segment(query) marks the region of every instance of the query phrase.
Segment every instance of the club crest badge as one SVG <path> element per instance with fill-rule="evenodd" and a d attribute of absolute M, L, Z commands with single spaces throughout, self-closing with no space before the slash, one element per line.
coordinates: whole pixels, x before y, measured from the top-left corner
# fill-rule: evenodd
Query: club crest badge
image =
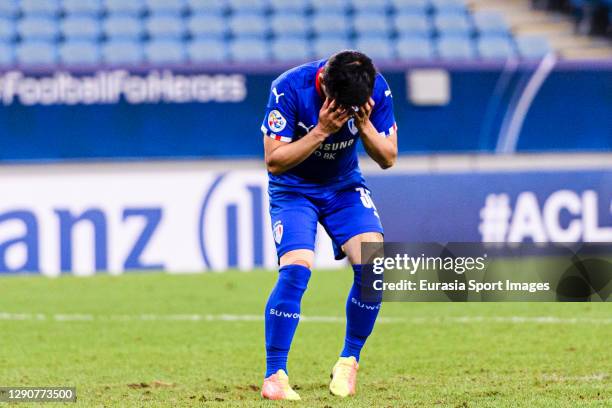
<path fill-rule="evenodd" d="M 272 110 L 268 116 L 268 126 L 273 132 L 277 133 L 285 129 L 287 122 L 286 120 L 278 110 Z"/>
<path fill-rule="evenodd" d="M 278 221 L 274 223 L 273 228 L 273 235 L 274 241 L 278 244 L 280 244 L 282 239 L 283 233 L 283 226 L 281 221 Z"/>
<path fill-rule="evenodd" d="M 358 132 L 358 130 L 355 124 L 354 119 L 355 118 L 351 118 L 347 123 L 349 131 L 350 131 L 352 135 L 356 135 Z"/>

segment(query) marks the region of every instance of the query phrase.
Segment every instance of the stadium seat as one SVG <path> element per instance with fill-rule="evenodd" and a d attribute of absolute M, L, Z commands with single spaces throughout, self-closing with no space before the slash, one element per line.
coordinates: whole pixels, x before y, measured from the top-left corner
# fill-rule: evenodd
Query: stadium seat
<path fill-rule="evenodd" d="M 146 20 L 145 23 L 146 31 L 151 38 L 158 39 L 181 39 L 185 34 L 185 25 L 181 17 L 170 15 L 153 15 Z"/>
<path fill-rule="evenodd" d="M 296 62 L 308 60 L 313 56 L 308 42 L 304 39 L 297 39 L 277 39 L 272 42 L 272 56 L 275 61 L 294 61 Z"/>
<path fill-rule="evenodd" d="M 435 53 L 431 41 L 427 38 L 420 37 L 404 37 L 398 38 L 396 45 L 396 54 L 399 59 L 406 60 L 425 60 L 434 58 Z"/>
<path fill-rule="evenodd" d="M 102 58 L 105 63 L 111 65 L 133 65 L 141 63 L 143 60 L 143 47 L 138 41 L 122 40 L 118 40 L 116 41 L 111 41 L 104 44 L 102 48 Z"/>
<path fill-rule="evenodd" d="M 202 13 L 220 15 L 225 13 L 227 11 L 228 7 L 226 0 L 187 0 L 187 5 L 192 14 L 204 14 Z"/>
<path fill-rule="evenodd" d="M 359 36 L 366 36 L 370 35 L 379 36 L 389 36 L 391 25 L 386 15 L 381 13 L 368 12 L 364 13 L 358 13 L 353 16 L 353 26 L 355 33 Z"/>
<path fill-rule="evenodd" d="M 429 0 L 390 0 L 391 5 L 393 9 L 395 9 L 396 13 L 410 13 L 423 14 L 427 13 L 430 9 L 430 4 Z"/>
<path fill-rule="evenodd" d="M 263 38 L 267 33 L 269 26 L 269 21 L 261 15 L 253 14 L 241 14 L 230 17 L 229 22 L 230 32 L 236 37 Z"/>
<path fill-rule="evenodd" d="M 439 57 L 443 59 L 457 60 L 462 59 L 470 59 L 475 58 L 475 50 L 472 42 L 469 38 L 455 37 L 443 37 L 438 39 L 437 46 Z"/>
<path fill-rule="evenodd" d="M 209 38 L 218 39 L 222 38 L 227 34 L 228 28 L 223 17 L 215 15 L 211 15 L 197 14 L 199 15 L 194 15 L 187 21 L 187 28 L 191 36 L 195 38 Z"/>
<path fill-rule="evenodd" d="M 63 64 L 80 65 L 66 55 L 82 46 L 83 50 L 101 38 L 109 42 L 97 48 L 97 55 L 106 61 L 107 48 L 139 44 L 141 58 L 154 63 L 163 62 L 163 48 L 187 36 L 192 40 L 169 58 L 175 61 L 222 61 L 227 60 L 244 61 L 245 55 L 252 53 L 258 62 L 263 54 L 279 61 L 297 61 L 314 56 L 327 56 L 354 43 L 378 60 L 396 58 L 407 59 L 440 57 L 446 59 L 464 58 L 503 59 L 519 56 L 526 59 L 542 57 L 552 50 L 545 38 L 529 36 L 520 37 L 514 42 L 510 28 L 502 13 L 487 10 L 469 13 L 464 0 L 129 0 L 0 0 L 0 44 L 9 48 L 12 42 L 21 39 L 32 50 L 32 43 L 40 48 L 63 38 L 65 42 L 55 47 L 56 59 Z M 244 48 L 248 43 L 255 46 L 252 52 Z M 14 49 L 12 54 L 18 62 L 21 57 Z M 141 45 L 140 40 L 150 38 L 151 42 Z M 92 51 L 85 59 L 95 61 Z M 232 41 L 224 41 L 229 34 Z M 219 46 L 228 48 L 219 52 Z M 24 17 L 18 18 L 21 9 Z M 266 49 L 260 50 L 262 42 Z"/>
<path fill-rule="evenodd" d="M 515 56 L 514 48 L 512 42 L 508 38 L 496 37 L 481 37 L 478 41 L 477 45 L 478 53 L 482 59 L 508 59 Z"/>
<path fill-rule="evenodd" d="M 31 16 L 35 15 L 53 17 L 59 14 L 60 9 L 58 0 L 20 0 L 18 3 L 23 14 L 26 15 Z"/>
<path fill-rule="evenodd" d="M 357 12 L 364 12 L 385 13 L 389 8 L 390 4 L 389 0 L 351 0 L 352 8 Z"/>
<path fill-rule="evenodd" d="M 330 13 L 346 13 L 349 7 L 349 2 L 346 0 L 311 0 L 311 5 L 315 13 L 323 13 L 321 14 Z"/>
<path fill-rule="evenodd" d="M 395 29 L 399 35 L 406 35 L 431 36 L 433 32 L 431 21 L 427 15 L 421 14 L 395 14 L 393 24 Z"/>
<path fill-rule="evenodd" d="M 477 12 L 473 14 L 473 19 L 476 30 L 481 34 L 490 35 L 508 35 L 510 30 L 508 25 L 504 18 L 503 14 L 495 12 Z"/>
<path fill-rule="evenodd" d="M 126 15 L 119 16 L 112 16 L 103 21 L 103 29 L 106 36 L 112 39 L 123 39 L 136 40 L 140 39 L 143 33 L 142 20 L 138 18 Z"/>
<path fill-rule="evenodd" d="M 68 17 L 61 21 L 61 29 L 62 35 L 66 38 L 73 40 L 79 39 L 80 40 L 97 40 L 101 34 L 101 27 L 98 19 L 93 17 L 82 15 L 84 16 Z"/>
<path fill-rule="evenodd" d="M 270 0 L 270 6 L 274 12 L 291 13 L 296 13 L 305 14 L 305 13 L 309 6 L 309 0 Z"/>
<path fill-rule="evenodd" d="M 53 43 L 46 41 L 27 41 L 19 44 L 16 49 L 16 59 L 19 64 L 30 66 L 46 66 L 55 64 L 57 61 L 57 51 L 55 46 Z"/>
<path fill-rule="evenodd" d="M 368 36 L 370 37 L 358 38 L 355 45 L 356 49 L 365 53 L 375 61 L 392 60 L 395 53 L 390 40 L 384 37 Z"/>
<path fill-rule="evenodd" d="M 64 12 L 68 15 L 92 15 L 90 16 L 99 15 L 102 9 L 102 5 L 100 0 L 63 0 L 62 4 L 62 8 Z"/>
<path fill-rule="evenodd" d="M 80 41 L 72 41 L 63 43 L 59 49 L 59 55 L 61 63 L 68 66 L 74 66 L 95 65 L 101 63 L 101 57 L 99 48 L 97 43 L 92 41 Z"/>
<path fill-rule="evenodd" d="M 182 43 L 176 40 L 162 39 L 164 40 L 154 40 L 147 43 L 145 47 L 145 58 L 147 62 L 155 64 L 178 64 L 186 61 L 186 53 Z"/>
<path fill-rule="evenodd" d="M 313 47 L 314 54 L 316 58 L 326 58 L 339 51 L 351 48 L 350 42 L 346 38 L 336 37 L 328 38 L 324 37 L 315 39 Z"/>
<path fill-rule="evenodd" d="M 144 4 L 143 0 L 104 0 L 104 7 L 109 14 L 138 16 L 143 13 L 144 9 Z"/>
<path fill-rule="evenodd" d="M 439 34 L 443 36 L 455 35 L 462 36 L 467 36 L 471 34 L 472 28 L 466 17 L 462 15 L 447 15 L 436 15 L 434 18 L 434 24 Z"/>
<path fill-rule="evenodd" d="M 546 38 L 538 36 L 529 36 L 519 36 L 515 38 L 518 51 L 521 57 L 528 59 L 537 59 L 542 58 L 553 51 L 552 50 Z"/>
<path fill-rule="evenodd" d="M 255 39 L 237 39 L 230 42 L 229 50 L 231 59 L 236 62 L 250 63 L 253 62 L 264 62 L 269 60 L 269 47 L 266 41 Z"/>
<path fill-rule="evenodd" d="M 14 50 L 12 46 L 6 43 L 4 43 L 0 42 L 0 66 L 9 66 L 13 64 L 14 60 Z"/>
<path fill-rule="evenodd" d="M 18 23 L 17 30 L 22 39 L 31 40 L 53 41 L 58 37 L 59 29 L 55 19 L 39 16 L 29 17 L 21 19 Z"/>
<path fill-rule="evenodd" d="M 268 7 L 266 0 L 227 0 L 230 10 L 234 13 L 244 13 L 253 14 L 251 13 L 263 14 L 267 11 Z"/>
<path fill-rule="evenodd" d="M 277 13 L 272 17 L 270 25 L 276 37 L 304 37 L 308 36 L 310 32 L 309 21 L 304 15 L 295 13 Z"/>
<path fill-rule="evenodd" d="M 432 5 L 435 11 L 440 14 L 464 14 L 467 12 L 467 8 L 466 4 L 464 0 L 431 0 Z"/>
<path fill-rule="evenodd" d="M 342 14 L 329 12 L 331 13 L 318 13 L 312 16 L 312 25 L 315 33 L 320 36 L 347 36 L 349 32 L 349 23 L 347 17 Z"/>
<path fill-rule="evenodd" d="M 17 14 L 19 10 L 16 1 L 12 0 L 5 0 L 0 2 L 0 17 L 14 18 Z"/>
<path fill-rule="evenodd" d="M 218 40 L 207 40 L 196 39 L 189 43 L 187 47 L 188 59 L 193 63 L 199 63 L 222 62 L 226 60 L 227 54 L 225 42 Z"/>
<path fill-rule="evenodd" d="M 157 15 L 180 15 L 186 10 L 186 6 L 185 0 L 146 0 L 146 7 L 150 14 Z"/>
<path fill-rule="evenodd" d="M 16 35 L 15 25 L 12 19 L 0 17 L 0 43 L 7 43 L 13 41 Z"/>

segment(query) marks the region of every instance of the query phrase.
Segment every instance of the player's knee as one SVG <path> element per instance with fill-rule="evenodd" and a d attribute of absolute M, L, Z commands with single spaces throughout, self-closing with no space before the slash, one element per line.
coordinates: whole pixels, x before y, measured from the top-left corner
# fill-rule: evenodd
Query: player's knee
<path fill-rule="evenodd" d="M 351 264 L 359 264 L 363 263 L 361 257 L 361 243 L 383 243 L 383 234 L 376 232 L 367 232 L 355 236 L 350 239 L 343 247 L 344 251 L 348 257 Z"/>
<path fill-rule="evenodd" d="M 307 250 L 293 250 L 295 251 L 290 251 L 283 255 L 280 259 L 280 265 L 281 267 L 289 265 L 298 265 L 303 266 L 311 270 L 314 262 L 314 255 L 313 251 Z"/>
<path fill-rule="evenodd" d="M 284 299 L 300 299 L 307 288 L 311 275 L 311 270 L 303 265 L 292 264 L 290 265 L 286 265 L 280 268 L 278 281 L 280 286 L 281 284 L 285 288 L 281 290 Z"/>
<path fill-rule="evenodd" d="M 310 269 L 312 268 L 312 264 L 305 260 L 299 259 L 292 262 L 292 264 L 299 265 L 306 267 Z"/>
<path fill-rule="evenodd" d="M 354 236 L 343 246 L 348 247 L 360 248 L 362 243 L 381 243 L 384 241 L 382 233 L 377 232 L 368 232 L 364 233 Z"/>
<path fill-rule="evenodd" d="M 360 235 L 360 243 L 368 242 L 373 243 L 381 243 L 385 240 L 384 239 L 382 234 L 377 232 L 369 232 Z"/>

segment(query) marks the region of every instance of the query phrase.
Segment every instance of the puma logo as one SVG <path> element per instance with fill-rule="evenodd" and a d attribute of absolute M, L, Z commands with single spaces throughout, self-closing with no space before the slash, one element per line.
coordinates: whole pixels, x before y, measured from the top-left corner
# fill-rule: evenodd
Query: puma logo
<path fill-rule="evenodd" d="M 281 97 L 285 95 L 284 93 L 280 93 L 279 95 L 276 87 L 272 89 L 272 91 L 274 95 L 276 100 L 276 104 L 278 104 Z"/>
<path fill-rule="evenodd" d="M 302 122 L 298 122 L 298 126 L 299 126 L 306 130 L 306 134 L 310 132 L 310 130 L 314 128 L 315 125 L 307 126 Z"/>

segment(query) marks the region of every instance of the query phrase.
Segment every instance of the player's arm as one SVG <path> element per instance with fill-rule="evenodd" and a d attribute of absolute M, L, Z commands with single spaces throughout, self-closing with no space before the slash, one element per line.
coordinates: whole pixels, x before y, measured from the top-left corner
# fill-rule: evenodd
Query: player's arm
<path fill-rule="evenodd" d="M 281 174 L 301 163 L 317 149 L 329 135 L 337 132 L 349 119 L 349 115 L 347 111 L 337 107 L 335 102 L 326 99 L 319 113 L 319 120 L 317 124 L 308 134 L 296 141 L 290 143 L 276 140 L 269 137 L 264 137 L 265 162 L 269 172 L 275 175 Z"/>
<path fill-rule="evenodd" d="M 386 169 L 392 167 L 396 161 L 398 152 L 397 143 L 397 133 L 395 132 L 386 137 L 380 134 L 370 119 L 374 106 L 374 101 L 372 98 L 358 110 L 355 114 L 355 124 L 358 129 L 365 149 L 368 154 L 382 169 Z"/>

